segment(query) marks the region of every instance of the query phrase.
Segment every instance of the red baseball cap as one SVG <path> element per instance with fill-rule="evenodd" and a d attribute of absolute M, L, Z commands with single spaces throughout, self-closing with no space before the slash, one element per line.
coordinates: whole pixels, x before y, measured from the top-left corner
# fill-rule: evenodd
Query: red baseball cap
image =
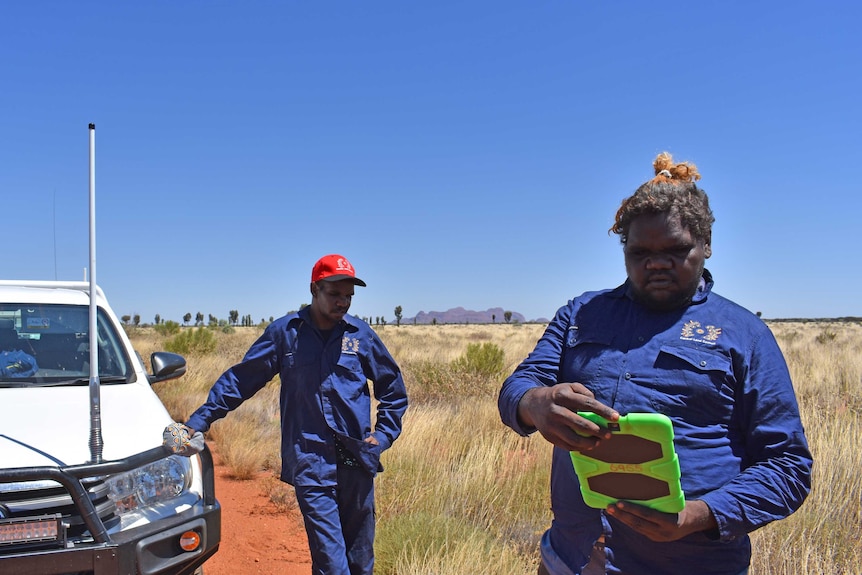
<path fill-rule="evenodd" d="M 360 279 L 356 277 L 354 268 L 350 262 L 343 256 L 336 254 L 331 254 L 321 257 L 315 264 L 312 271 L 311 281 L 316 282 L 321 280 L 332 281 L 351 279 L 355 285 L 366 287 L 366 283 Z"/>

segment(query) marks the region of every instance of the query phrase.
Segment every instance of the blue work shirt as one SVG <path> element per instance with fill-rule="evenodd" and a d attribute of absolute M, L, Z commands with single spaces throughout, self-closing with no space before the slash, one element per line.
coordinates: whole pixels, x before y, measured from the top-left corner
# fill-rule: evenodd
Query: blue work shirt
<path fill-rule="evenodd" d="M 554 446 L 551 480 L 553 521 L 548 534 L 554 550 L 575 574 L 587 563 L 593 543 L 604 534 L 608 573 L 737 574 L 750 563 L 751 549 L 748 533 L 770 522 L 788 516 L 800 506 L 809 493 L 812 462 L 786 362 L 770 330 L 758 317 L 731 301 L 711 292 L 714 281 L 707 270 L 690 306 L 674 311 L 653 311 L 632 300 L 627 282 L 616 289 L 585 293 L 559 309 L 536 346 L 503 385 L 498 399 L 502 422 L 524 436 L 536 430 L 523 427 L 517 416 L 518 402 L 533 387 L 578 382 L 590 389 L 598 400 L 621 413 L 646 412 L 667 414 L 673 425 L 685 499 L 705 501 L 719 525 L 716 533 L 695 533 L 674 542 L 654 542 L 598 509 L 588 507 L 581 497 L 579 483 L 568 452 Z"/>
<path fill-rule="evenodd" d="M 407 397 L 401 371 L 375 332 L 364 322 L 347 314 L 326 337 L 313 325 L 307 308 L 275 320 L 248 350 L 241 362 L 228 369 L 214 384 L 205 403 L 185 423 L 194 430 L 207 431 L 213 422 L 223 417 L 261 389 L 276 375 L 280 375 L 281 445 L 282 466 L 281 479 L 295 486 L 336 486 L 336 437 L 373 476 L 382 469 L 379 462 L 381 453 L 390 446 L 401 433 L 403 416 L 407 408 Z M 378 403 L 374 431 L 371 427 L 371 397 L 368 380 Z M 373 434 L 379 445 L 363 441 Z"/>

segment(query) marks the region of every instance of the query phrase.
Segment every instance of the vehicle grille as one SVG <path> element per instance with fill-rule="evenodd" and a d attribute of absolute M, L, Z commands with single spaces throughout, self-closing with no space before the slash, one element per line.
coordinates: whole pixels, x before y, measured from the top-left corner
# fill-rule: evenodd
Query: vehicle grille
<path fill-rule="evenodd" d="M 0 507 L 5 518 L 20 518 L 44 515 L 60 514 L 67 527 L 67 540 L 74 542 L 87 539 L 90 535 L 80 513 L 66 489 L 58 483 L 48 481 L 18 484 L 14 491 L 3 490 L 4 485 L 0 483 Z M 116 509 L 115 504 L 109 499 L 107 486 L 102 479 L 85 479 L 81 482 L 107 530 L 118 524 L 120 519 L 115 513 Z M 30 489 L 27 485 L 34 485 Z"/>

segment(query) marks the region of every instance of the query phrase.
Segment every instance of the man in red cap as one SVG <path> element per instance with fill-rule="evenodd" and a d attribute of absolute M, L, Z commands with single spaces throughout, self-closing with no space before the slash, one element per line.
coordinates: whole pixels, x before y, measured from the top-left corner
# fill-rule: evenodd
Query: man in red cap
<path fill-rule="evenodd" d="M 312 297 L 311 305 L 273 321 L 240 362 L 223 373 L 211 388 L 207 401 L 185 422 L 190 434 L 207 431 L 210 426 L 266 385 L 278 373 L 280 380 L 282 480 L 294 486 L 309 541 L 313 575 L 372 575 L 374 562 L 374 476 L 381 471 L 380 456 L 401 433 L 402 418 L 407 408 L 407 396 L 400 369 L 375 332 L 364 322 L 348 314 L 355 286 L 366 286 L 345 257 L 333 253 L 318 260 L 312 270 L 310 289 Z M 371 425 L 371 392 L 378 402 L 374 429 Z"/>

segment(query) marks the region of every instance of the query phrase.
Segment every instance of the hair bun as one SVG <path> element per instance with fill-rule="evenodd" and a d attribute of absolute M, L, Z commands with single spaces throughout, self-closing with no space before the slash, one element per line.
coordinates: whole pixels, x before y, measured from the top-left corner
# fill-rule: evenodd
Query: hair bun
<path fill-rule="evenodd" d="M 661 152 L 656 158 L 653 163 L 653 167 L 657 178 L 662 178 L 693 182 L 699 180 L 701 177 L 695 165 L 689 162 L 674 163 L 671 153 L 665 152 Z"/>

